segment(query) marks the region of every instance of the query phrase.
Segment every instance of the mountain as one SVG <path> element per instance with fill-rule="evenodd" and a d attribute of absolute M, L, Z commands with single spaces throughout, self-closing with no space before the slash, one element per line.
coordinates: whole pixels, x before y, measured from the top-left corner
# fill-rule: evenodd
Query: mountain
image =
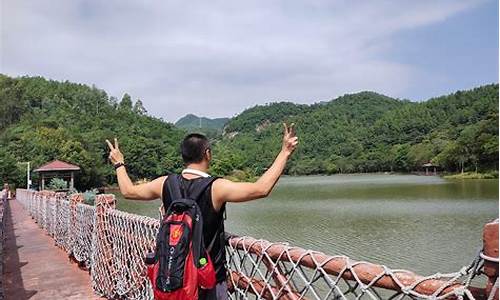
<path fill-rule="evenodd" d="M 282 102 L 256 106 L 244 111 L 226 124 L 224 137 L 217 145 L 217 151 L 232 156 L 218 171 L 222 173 L 237 169 L 256 174 L 260 173 L 267 168 L 279 149 L 283 122 L 295 123 L 300 144 L 286 170 L 290 174 L 320 174 L 389 171 L 408 171 L 421 169 L 424 163 L 431 161 L 445 171 L 470 170 L 490 170 L 498 168 L 498 83 L 431 99 L 421 103 L 399 100 L 371 92 L 364 92 L 346 95 L 330 101 L 311 105 L 300 105 Z"/>
<path fill-rule="evenodd" d="M 200 119 L 193 115 L 185 116 L 174 125 L 148 115 L 140 100 L 134 100 L 126 93 L 120 100 L 93 86 L 49 80 L 39 77 L 25 77 L 13 78 L 0 74 L 0 183 L 8 181 L 19 186 L 25 185 L 25 166 L 17 163 L 29 161 L 34 168 L 57 158 L 81 166 L 76 185 L 80 190 L 116 183 L 115 173 L 108 160 L 109 151 L 104 141 L 117 137 L 132 179 L 153 178 L 172 172 L 177 172 L 183 167 L 179 152 L 179 144 L 187 130 L 206 132 L 213 141 L 213 157 L 211 173 L 220 176 L 231 174 L 241 179 L 261 174 L 274 159 L 281 146 L 282 122 L 295 123 L 300 144 L 284 172 L 294 175 L 389 171 L 406 172 L 421 169 L 422 164 L 431 161 L 445 171 L 498 170 L 498 84 L 493 84 L 434 98 L 424 102 L 403 101 L 372 92 L 348 94 L 329 101 L 308 105 L 283 102 L 253 106 L 231 119 L 201 119 L 203 128 L 199 128 Z M 37 174 L 33 173 L 33 182 L 37 182 Z"/>
<path fill-rule="evenodd" d="M 187 115 L 179 119 L 175 124 L 176 127 L 181 128 L 188 130 L 213 131 L 222 132 L 224 125 L 228 122 L 229 118 L 216 118 L 212 119 L 204 117 L 199 117 L 193 114 L 187 114 Z"/>
<path fill-rule="evenodd" d="M 340 118 L 346 121 L 351 121 L 358 119 L 368 118 L 373 119 L 380 115 L 387 110 L 392 109 L 407 102 L 401 101 L 372 92 L 362 92 L 355 94 L 343 96 L 331 101 L 317 103 L 311 105 L 297 104 L 286 102 L 271 103 L 264 105 L 258 105 L 244 111 L 240 114 L 230 120 L 225 127 L 226 132 L 232 132 L 236 131 L 251 132 L 266 124 L 279 123 L 303 116 L 308 116 L 306 122 L 309 122 L 310 117 L 319 118 Z M 319 112 L 325 112 L 328 114 L 317 115 Z"/>
<path fill-rule="evenodd" d="M 178 170 L 183 166 L 179 154 L 179 144 L 185 133 L 171 124 L 147 115 L 139 99 L 134 103 L 129 95 L 125 94 L 121 100 L 109 96 L 102 90 L 82 84 L 49 80 L 39 77 L 25 77 L 13 78 L 0 74 L 0 180 L 25 185 L 25 166 L 16 163 L 30 161 L 33 168 L 52 160 L 58 159 L 80 165 L 81 171 L 77 177 L 76 187 L 81 190 L 116 183 L 115 171 L 107 159 L 109 151 L 104 139 L 118 138 L 120 147 L 125 156 L 128 171 L 133 179 L 150 178 Z M 37 182 L 37 174 L 33 173 L 33 183 Z"/>

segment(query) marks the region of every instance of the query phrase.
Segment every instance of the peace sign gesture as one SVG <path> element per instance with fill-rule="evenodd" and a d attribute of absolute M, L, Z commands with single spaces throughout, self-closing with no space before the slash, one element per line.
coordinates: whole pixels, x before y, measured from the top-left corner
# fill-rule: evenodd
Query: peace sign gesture
<path fill-rule="evenodd" d="M 113 164 L 120 163 L 124 163 L 124 158 L 122 153 L 120 152 L 118 142 L 116 138 L 114 138 L 114 145 L 108 140 L 106 138 L 106 142 L 110 150 L 109 158 Z"/>
<path fill-rule="evenodd" d="M 289 126 L 285 123 L 283 123 L 284 129 L 282 151 L 289 155 L 293 153 L 293 152 L 296 148 L 298 144 L 298 138 L 296 135 L 295 128 L 295 124 L 293 123 Z"/>

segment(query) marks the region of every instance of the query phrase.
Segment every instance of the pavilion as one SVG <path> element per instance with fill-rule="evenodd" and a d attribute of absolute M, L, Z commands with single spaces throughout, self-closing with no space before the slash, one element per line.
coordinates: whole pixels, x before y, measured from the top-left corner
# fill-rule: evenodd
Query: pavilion
<path fill-rule="evenodd" d="M 74 187 L 74 182 L 75 172 L 79 171 L 81 167 L 69 163 L 58 160 L 54 160 L 54 161 L 47 163 L 36 169 L 34 171 L 40 173 L 41 183 L 41 190 L 45 189 L 45 179 L 59 178 L 63 179 L 67 181 L 69 180 L 69 188 L 71 191 Z"/>
<path fill-rule="evenodd" d="M 433 175 L 437 175 L 437 169 L 436 171 L 437 166 L 438 165 L 436 165 L 429 161 L 429 162 L 422 165 L 425 169 L 425 175 L 429 175 L 430 171 L 429 173 L 429 168 L 433 168 Z"/>

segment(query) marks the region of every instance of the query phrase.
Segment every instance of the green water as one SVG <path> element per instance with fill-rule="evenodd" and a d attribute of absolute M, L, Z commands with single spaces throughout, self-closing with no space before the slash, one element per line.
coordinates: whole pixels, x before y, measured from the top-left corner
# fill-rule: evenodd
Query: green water
<path fill-rule="evenodd" d="M 446 180 L 439 177 L 403 175 L 337 175 L 331 176 L 283 177 L 269 198 L 242 204 L 228 204 L 226 230 L 241 235 L 248 235 L 273 241 L 286 241 L 293 245 L 325 252 L 334 255 L 346 255 L 354 259 L 384 264 L 392 268 L 406 268 L 423 275 L 439 272 L 452 272 L 469 263 L 482 244 L 482 226 L 487 222 L 498 217 L 498 180 Z M 119 200 L 118 209 L 156 217 L 160 201 L 144 202 Z"/>

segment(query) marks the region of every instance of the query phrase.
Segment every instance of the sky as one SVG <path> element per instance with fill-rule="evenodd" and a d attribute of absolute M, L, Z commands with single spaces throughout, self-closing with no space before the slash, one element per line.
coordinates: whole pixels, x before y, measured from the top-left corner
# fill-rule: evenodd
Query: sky
<path fill-rule="evenodd" d="M 127 91 L 134 99 L 141 99 L 150 114 L 172 122 L 188 113 L 211 117 L 231 117 L 252 106 L 277 101 L 291 101 L 299 103 L 311 103 L 330 100 L 345 94 L 368 90 L 399 98 L 418 101 L 498 81 L 498 0 L 439 0 L 361 1 L 337 0 L 215 1 L 49 0 L 1 0 L 0 72 L 12 76 L 42 76 L 56 80 L 67 80 L 96 86 L 119 98 Z"/>

